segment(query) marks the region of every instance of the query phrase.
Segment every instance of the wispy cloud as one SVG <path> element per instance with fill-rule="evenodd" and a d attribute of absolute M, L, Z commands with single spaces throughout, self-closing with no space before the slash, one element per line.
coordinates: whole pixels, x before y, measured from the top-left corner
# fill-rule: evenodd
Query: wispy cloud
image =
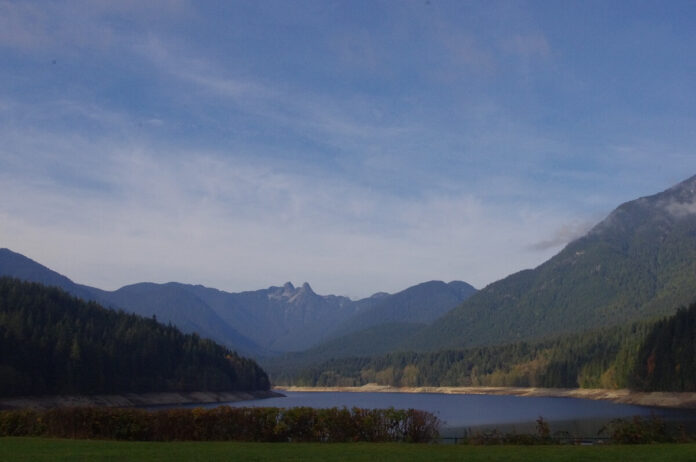
<path fill-rule="evenodd" d="M 586 221 L 584 222 L 573 222 L 562 225 L 554 231 L 552 235 L 548 238 L 535 243 L 528 247 L 535 251 L 547 251 L 552 249 L 557 250 L 561 247 L 585 235 L 597 222 L 593 221 Z"/>
<path fill-rule="evenodd" d="M 164 72 L 191 84 L 217 98 L 226 98 L 249 113 L 269 119 L 274 122 L 300 129 L 312 129 L 324 134 L 328 133 L 342 137 L 341 141 L 351 138 L 383 138 L 391 134 L 405 132 L 406 128 L 383 123 L 377 123 L 373 115 L 378 112 L 373 103 L 353 99 L 347 102 L 291 87 L 292 85 L 228 75 L 214 63 L 200 58 L 187 57 L 183 50 L 174 51 L 160 39 L 151 36 L 146 45 L 141 48 L 143 53 Z M 304 131 L 307 136 L 313 135 Z"/>
<path fill-rule="evenodd" d="M 98 188 L 27 165 L 22 176 L 2 175 L 0 194 L 5 199 L 1 208 L 0 241 L 5 245 L 34 257 L 80 281 L 112 288 L 141 279 L 200 282 L 233 290 L 261 287 L 291 279 L 312 281 L 319 290 L 363 296 L 378 290 L 396 291 L 408 284 L 434 278 L 464 279 L 480 286 L 522 266 L 538 264 L 545 254 L 537 252 L 525 253 L 525 243 L 538 239 L 539 225 L 552 226 L 559 220 L 551 211 L 519 212 L 487 203 L 471 195 L 429 195 L 417 201 L 379 192 L 337 176 L 317 177 L 290 173 L 267 163 L 225 156 L 212 152 L 169 152 L 166 165 L 153 147 L 120 145 L 108 140 L 67 143 L 45 134 L 42 143 L 53 147 L 50 153 L 35 150 L 38 140 L 26 144 L 24 154 L 40 165 L 50 165 L 49 154 L 62 159 L 65 171 L 79 171 Z M 90 160 L 89 153 L 99 151 L 100 157 Z"/>
<path fill-rule="evenodd" d="M 360 3 L 217 3 L 150 1 L 0 2 L 0 54 L 9 64 L 1 67 L 0 110 L 0 234 L 2 244 L 26 253 L 80 281 L 110 287 L 145 279 L 192 281 L 237 290 L 296 280 L 312 282 L 320 291 L 365 295 L 376 290 L 395 290 L 426 279 L 464 279 L 479 286 L 517 270 L 538 264 L 621 202 L 665 188 L 696 167 L 689 73 L 681 73 L 682 62 L 636 70 L 599 46 L 591 55 L 573 43 L 585 43 L 572 26 L 560 41 L 556 16 L 521 4 L 444 2 Z M 655 115 L 632 102 L 643 95 L 667 100 Z M 645 74 L 640 93 L 623 87 Z M 679 74 L 682 84 L 675 87 L 657 78 Z M 675 39 L 669 37 L 655 49 L 674 50 Z M 682 30 L 681 44 L 688 43 L 693 31 Z M 611 40 L 614 31 L 607 30 L 597 40 Z M 642 52 L 623 42 L 621 51 Z M 601 68 L 619 80 L 606 79 Z"/>

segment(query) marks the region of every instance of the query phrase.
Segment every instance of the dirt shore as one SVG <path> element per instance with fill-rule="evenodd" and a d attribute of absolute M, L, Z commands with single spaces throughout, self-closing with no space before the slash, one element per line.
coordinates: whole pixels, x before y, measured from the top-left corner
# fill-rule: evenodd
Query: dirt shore
<path fill-rule="evenodd" d="M 276 391 L 250 391 L 248 392 L 195 392 L 181 393 L 173 392 L 151 393 L 136 393 L 105 395 L 72 395 L 50 396 L 6 398 L 0 400 L 0 409 L 19 409 L 23 408 L 46 409 L 59 407 L 80 406 L 131 407 L 148 407 L 187 404 L 205 404 L 231 402 L 284 396 Z"/>
<path fill-rule="evenodd" d="M 612 401 L 616 403 L 673 408 L 696 409 L 696 393 L 662 392 L 639 392 L 626 389 L 564 389 L 542 388 L 506 387 L 396 387 L 368 384 L 361 387 L 275 387 L 273 390 L 294 392 L 376 392 L 464 394 L 508 395 L 534 397 L 562 397 Z"/>

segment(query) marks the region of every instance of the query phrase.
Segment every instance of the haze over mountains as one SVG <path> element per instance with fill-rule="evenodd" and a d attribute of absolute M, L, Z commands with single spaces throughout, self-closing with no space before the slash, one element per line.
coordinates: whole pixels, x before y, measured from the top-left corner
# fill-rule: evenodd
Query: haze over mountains
<path fill-rule="evenodd" d="M 107 307 L 118 308 L 174 324 L 186 332 L 195 332 L 235 348 L 241 352 L 257 356 L 305 349 L 334 336 L 384 323 L 397 322 L 431 322 L 460 303 L 476 290 L 468 284 L 457 280 L 448 284 L 438 281 L 423 283 L 393 295 L 381 293 L 356 301 L 341 296 L 316 294 L 307 282 L 298 288 L 289 282 L 282 286 L 254 291 L 231 293 L 198 285 L 191 285 L 171 282 L 165 284 L 141 283 L 125 286 L 112 292 L 78 284 L 40 264 L 8 249 L 0 249 L 0 275 L 59 287 L 80 298 L 97 301 Z"/>
<path fill-rule="evenodd" d="M 520 341 L 537 341 L 553 336 L 578 333 L 609 326 L 627 325 L 633 321 L 648 320 L 675 313 L 677 307 L 690 305 L 696 298 L 696 175 L 661 193 L 628 202 L 620 206 L 584 236 L 570 243 L 558 254 L 536 268 L 515 273 L 480 290 L 457 307 L 427 325 L 396 323 L 380 325 L 332 339 L 301 353 L 294 353 L 264 364 L 271 373 L 283 373 L 333 358 L 368 356 L 401 351 L 432 351 L 514 343 Z"/>
<path fill-rule="evenodd" d="M 256 357 L 287 353 L 277 359 L 285 365 L 303 365 L 332 358 L 369 355 L 408 350 L 421 351 L 512 343 L 522 340 L 535 340 L 660 317 L 692 303 L 696 297 L 696 180 L 694 176 L 663 192 L 622 204 L 584 236 L 570 243 L 558 254 L 536 268 L 515 273 L 478 291 L 464 282 L 427 281 L 393 295 L 381 293 L 356 301 L 340 296 L 316 294 L 307 282 L 298 288 L 291 284 L 255 291 L 230 293 L 197 285 L 140 283 L 109 292 L 77 284 L 29 259 L 6 249 L 0 250 L 0 274 L 60 287 L 77 296 L 175 324 L 187 332 L 197 332 Z"/>

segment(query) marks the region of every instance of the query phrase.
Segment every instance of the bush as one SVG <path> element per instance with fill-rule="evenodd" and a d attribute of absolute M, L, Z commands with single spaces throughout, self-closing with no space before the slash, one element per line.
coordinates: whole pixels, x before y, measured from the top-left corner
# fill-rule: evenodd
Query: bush
<path fill-rule="evenodd" d="M 540 416 L 536 421 L 536 434 L 501 433 L 496 429 L 471 434 L 462 439 L 462 444 L 483 445 L 500 445 L 504 444 L 525 445 L 533 445 L 557 443 L 560 442 L 561 438 L 552 437 L 550 427 L 547 421 Z"/>
<path fill-rule="evenodd" d="M 608 432 L 612 442 L 623 444 L 639 444 L 669 442 L 675 442 L 682 439 L 670 431 L 664 421 L 654 416 L 646 420 L 636 416 L 632 420 L 617 419 L 612 420 L 609 424 L 601 429 L 600 433 Z"/>
<path fill-rule="evenodd" d="M 433 442 L 439 437 L 439 419 L 432 414 L 420 410 L 370 409 L 315 409 L 306 407 L 286 409 L 274 408 L 233 408 L 226 405 L 211 409 L 176 409 L 153 411 L 137 409 L 96 408 L 92 407 L 61 408 L 44 411 L 23 410 L 13 411 L 0 411 L 0 436 L 38 436 L 63 438 L 156 441 L 192 440 L 197 441 L 224 441 L 228 440 L 260 442 L 288 441 L 329 442 L 362 441 L 375 442 L 380 441 Z"/>

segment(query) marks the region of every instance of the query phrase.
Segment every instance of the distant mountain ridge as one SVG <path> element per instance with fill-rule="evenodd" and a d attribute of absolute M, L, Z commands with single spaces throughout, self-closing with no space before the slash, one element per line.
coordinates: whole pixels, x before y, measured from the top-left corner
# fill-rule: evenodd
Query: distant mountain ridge
<path fill-rule="evenodd" d="M 392 295 L 371 300 L 373 304 L 370 309 L 362 310 L 337 327 L 336 331 L 345 334 L 359 331 L 383 324 L 398 323 L 419 323 L 426 324 L 434 321 L 461 302 L 476 292 L 474 287 L 462 281 L 454 281 L 447 283 L 440 281 L 429 281 L 408 288 Z"/>
<path fill-rule="evenodd" d="M 107 291 L 75 283 L 68 278 L 22 255 L 6 249 L 0 249 L 0 275 L 59 287 L 80 298 L 96 301 L 105 306 L 139 314 L 148 317 L 155 316 L 162 322 L 170 322 L 186 332 L 194 332 L 232 347 L 245 354 L 256 356 L 304 350 L 331 338 L 381 323 L 408 322 L 430 322 L 468 297 L 475 289 L 464 282 L 454 281 L 448 284 L 436 281 L 421 284 L 396 294 L 378 293 L 370 297 L 355 301 L 342 296 L 316 294 L 307 282 L 297 288 L 291 283 L 260 290 L 232 293 L 202 286 L 171 282 L 165 284 L 139 283 L 126 286 L 114 291 Z"/>
<path fill-rule="evenodd" d="M 660 193 L 624 203 L 582 237 L 570 243 L 556 255 L 536 268 L 517 272 L 478 291 L 465 283 L 432 281 L 416 285 L 396 294 L 378 293 L 365 299 L 353 301 L 345 297 L 316 294 L 307 283 L 297 288 L 290 283 L 255 291 L 231 293 L 200 286 L 175 283 L 161 284 L 137 284 L 109 292 L 77 284 L 29 259 L 5 249 L 0 251 L 0 274 L 59 286 L 78 296 L 147 316 L 156 315 L 162 322 L 170 321 L 188 332 L 195 331 L 250 354 L 261 355 L 307 351 L 285 357 L 293 362 L 306 364 L 311 358 L 343 357 L 349 352 L 366 355 L 373 341 L 380 353 L 409 350 L 426 351 L 529 341 L 670 315 L 680 306 L 688 306 L 696 297 L 696 180 L 694 176 Z"/>
<path fill-rule="evenodd" d="M 77 284 L 68 278 L 19 253 L 3 248 L 0 252 L 0 276 L 8 276 L 22 280 L 60 288 L 77 297 L 91 301 L 95 301 L 109 308 L 118 308 L 147 317 L 155 316 L 162 322 L 170 322 L 186 333 L 196 333 L 237 349 L 243 354 L 255 354 L 262 350 L 258 345 L 226 324 L 214 311 L 198 300 L 179 290 L 170 284 L 158 284 L 144 283 L 127 286 L 112 292 L 84 285 Z"/>

